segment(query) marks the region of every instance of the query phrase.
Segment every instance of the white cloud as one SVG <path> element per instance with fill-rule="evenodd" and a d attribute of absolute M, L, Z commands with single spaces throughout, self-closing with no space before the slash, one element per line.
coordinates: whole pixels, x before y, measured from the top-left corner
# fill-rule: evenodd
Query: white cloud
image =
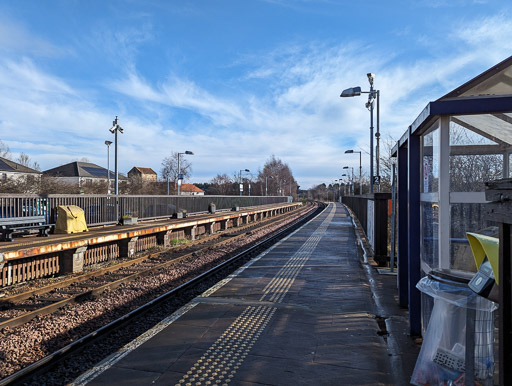
<path fill-rule="evenodd" d="M 345 165 L 357 168 L 360 164 L 357 156 L 343 154 L 346 149 L 363 149 L 363 164 L 368 165 L 369 113 L 364 107 L 366 96 L 340 99 L 342 89 L 359 85 L 365 90 L 369 88 L 366 72 L 376 72 L 376 87 L 381 90 L 381 130 L 383 137 L 390 136 L 397 140 L 430 100 L 434 100 L 501 60 L 503 53 L 511 51 L 512 24 L 504 15 L 489 19 L 475 19 L 469 24 L 455 24 L 446 40 L 453 48 L 449 54 L 425 51 L 423 55 L 406 63 L 386 47 L 378 48 L 355 42 L 333 45 L 313 43 L 307 46 L 278 47 L 272 52 L 258 55 L 261 65 L 252 67 L 238 82 L 238 92 L 227 97 L 224 89 L 208 90 L 195 80 L 174 76 L 156 81 L 136 70 L 137 45 L 151 39 L 151 32 L 106 38 L 105 47 L 120 40 L 127 59 L 125 77 L 106 84 L 106 89 L 96 91 L 116 101 L 109 105 L 103 105 L 96 96 L 72 86 L 61 78 L 41 69 L 33 59 L 13 56 L 0 60 L 0 137 L 16 152 L 25 151 L 45 169 L 83 157 L 102 165 L 106 164 L 105 140 L 114 137 L 107 131 L 114 116 L 118 114 L 125 133 L 119 137 L 120 167 L 124 173 L 133 166 L 149 166 L 159 173 L 161 160 L 172 151 L 192 150 L 196 154 L 191 160 L 196 181 L 206 180 L 218 173 L 231 174 L 241 168 L 248 168 L 256 173 L 272 153 L 288 163 L 303 187 L 339 178 Z M 239 65 L 255 62 L 246 57 Z"/>

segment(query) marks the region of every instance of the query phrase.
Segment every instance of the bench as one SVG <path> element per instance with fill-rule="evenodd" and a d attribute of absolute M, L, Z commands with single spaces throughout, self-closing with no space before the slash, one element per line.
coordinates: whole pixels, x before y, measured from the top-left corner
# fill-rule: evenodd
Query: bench
<path fill-rule="evenodd" d="M 0 218 L 0 241 L 13 241 L 13 233 L 29 233 L 36 230 L 39 232 L 38 237 L 48 237 L 50 232 L 54 226 L 54 224 L 46 224 L 45 216 L 29 216 L 25 217 L 18 217 Z"/>

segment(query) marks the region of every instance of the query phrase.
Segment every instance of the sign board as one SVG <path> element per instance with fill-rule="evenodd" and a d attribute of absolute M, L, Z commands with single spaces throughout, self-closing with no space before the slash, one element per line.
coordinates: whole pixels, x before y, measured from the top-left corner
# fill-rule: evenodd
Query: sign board
<path fill-rule="evenodd" d="M 243 184 L 240 184 L 240 190 L 242 193 L 243 189 Z"/>
<path fill-rule="evenodd" d="M 380 183 L 381 177 L 379 176 L 373 176 L 373 184 L 375 185 L 379 185 Z"/>
<path fill-rule="evenodd" d="M 182 184 L 182 179 L 178 179 L 178 186 L 181 186 Z"/>
<path fill-rule="evenodd" d="M 179 180 L 183 180 L 184 178 L 184 174 L 180 173 L 179 175 L 178 173 L 178 178 Z"/>

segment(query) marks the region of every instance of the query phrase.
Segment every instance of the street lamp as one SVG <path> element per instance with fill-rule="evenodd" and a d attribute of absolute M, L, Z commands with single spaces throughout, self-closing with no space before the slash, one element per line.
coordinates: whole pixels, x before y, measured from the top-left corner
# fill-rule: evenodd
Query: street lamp
<path fill-rule="evenodd" d="M 265 196 L 269 195 L 267 194 L 268 190 L 268 178 L 274 179 L 273 178 L 272 176 L 266 176 L 265 179 Z"/>
<path fill-rule="evenodd" d="M 241 169 L 239 174 L 240 186 L 239 184 L 240 188 L 240 196 L 242 196 L 243 188 L 242 176 L 242 172 L 246 172 L 248 173 L 251 171 L 248 169 Z"/>
<path fill-rule="evenodd" d="M 178 157 L 177 161 L 178 165 L 177 164 L 178 180 L 178 196 L 180 195 L 180 191 L 181 183 L 183 179 L 183 175 L 181 174 L 180 165 L 180 155 L 193 155 L 195 154 L 191 151 L 186 151 L 182 153 L 179 153 L 178 151 Z"/>
<path fill-rule="evenodd" d="M 115 193 L 117 196 L 118 192 L 118 131 L 122 134 L 124 130 L 118 123 L 118 117 L 117 115 L 115 119 L 113 122 L 113 126 L 109 131 L 114 134 L 115 134 Z"/>
<path fill-rule="evenodd" d="M 354 195 L 354 172 L 353 167 L 345 166 L 344 165 L 343 169 L 350 169 L 348 168 L 352 169 L 352 195 Z"/>
<path fill-rule="evenodd" d="M 105 140 L 105 144 L 107 147 L 107 184 L 108 182 L 107 194 L 110 194 L 110 172 L 109 153 L 109 147 L 112 143 L 112 141 Z"/>
<path fill-rule="evenodd" d="M 347 150 L 346 149 L 345 154 L 359 153 L 360 157 L 360 167 L 359 165 L 360 172 L 359 181 L 360 187 L 359 191 L 361 192 L 358 194 L 362 195 L 362 169 L 361 156 L 362 152 L 361 151 Z"/>
<path fill-rule="evenodd" d="M 374 193 L 374 182 L 373 165 L 374 161 L 373 148 L 373 112 L 375 99 L 377 104 L 377 130 L 375 135 L 376 139 L 376 178 L 378 189 L 379 190 L 380 179 L 379 170 L 379 141 L 380 137 L 379 116 L 379 110 L 380 90 L 375 90 L 373 86 L 374 82 L 375 74 L 369 72 L 367 75 L 370 85 L 370 91 L 361 91 L 361 87 L 355 87 L 344 90 L 340 96 L 341 97 L 349 97 L 360 96 L 362 92 L 369 94 L 368 101 L 365 105 L 370 110 L 370 193 Z"/>

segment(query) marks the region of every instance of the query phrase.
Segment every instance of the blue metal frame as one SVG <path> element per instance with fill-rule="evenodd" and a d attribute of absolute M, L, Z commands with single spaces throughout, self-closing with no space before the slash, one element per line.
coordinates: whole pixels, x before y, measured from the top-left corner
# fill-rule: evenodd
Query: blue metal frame
<path fill-rule="evenodd" d="M 400 306 L 407 307 L 409 299 L 408 276 L 408 240 L 409 236 L 408 231 L 408 151 L 406 146 L 401 146 L 397 152 L 398 176 L 398 230 L 397 239 L 398 243 L 397 254 L 398 278 L 398 297 Z"/>
<path fill-rule="evenodd" d="M 420 244 L 421 225 L 420 210 L 420 195 L 421 165 L 420 158 L 421 154 L 420 149 L 420 137 L 410 133 L 408 143 L 408 237 L 408 267 L 409 309 L 409 322 L 410 334 L 414 336 L 421 336 L 421 295 L 416 286 L 421 277 Z"/>

